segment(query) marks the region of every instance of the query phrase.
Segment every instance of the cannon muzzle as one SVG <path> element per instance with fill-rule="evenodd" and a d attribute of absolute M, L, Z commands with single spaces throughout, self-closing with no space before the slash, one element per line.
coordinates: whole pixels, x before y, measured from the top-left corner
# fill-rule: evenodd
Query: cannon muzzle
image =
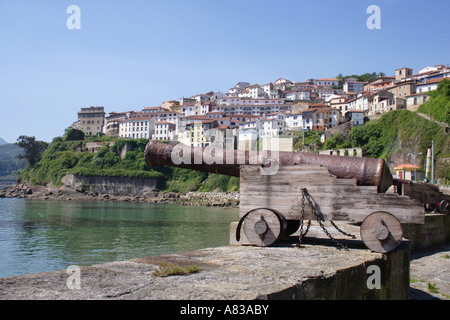
<path fill-rule="evenodd" d="M 168 166 L 186 168 L 204 172 L 215 173 L 240 177 L 240 164 L 247 164 L 264 165 L 266 158 L 274 158 L 278 162 L 279 166 L 292 165 L 302 165 L 309 164 L 320 165 L 328 168 L 329 172 L 339 178 L 352 179 L 356 179 L 359 185 L 377 186 L 379 193 L 384 193 L 392 184 L 392 176 L 388 167 L 383 159 L 336 156 L 295 152 L 277 151 L 265 151 L 261 152 L 255 151 L 248 151 L 207 147 L 198 147 L 188 146 L 181 144 L 168 144 L 160 142 L 154 140 L 150 140 L 146 147 L 144 154 L 146 162 L 150 166 Z"/>

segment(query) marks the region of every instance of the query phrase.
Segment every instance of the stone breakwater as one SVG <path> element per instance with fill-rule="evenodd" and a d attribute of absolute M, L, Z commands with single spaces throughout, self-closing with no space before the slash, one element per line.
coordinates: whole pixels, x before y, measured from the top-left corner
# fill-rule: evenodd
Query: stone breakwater
<path fill-rule="evenodd" d="M 130 202 L 153 203 L 161 203 L 181 205 L 187 205 L 208 206 L 237 208 L 239 205 L 239 192 L 189 192 L 185 194 L 172 192 L 158 191 L 154 190 L 143 194 L 135 195 L 116 195 L 93 192 L 67 187 L 58 187 L 50 185 L 46 186 L 38 186 L 26 184 L 17 184 L 8 188 L 0 190 L 0 198 L 21 198 L 43 200 L 54 200 L 77 201 L 87 200 L 102 201 L 119 201 Z"/>

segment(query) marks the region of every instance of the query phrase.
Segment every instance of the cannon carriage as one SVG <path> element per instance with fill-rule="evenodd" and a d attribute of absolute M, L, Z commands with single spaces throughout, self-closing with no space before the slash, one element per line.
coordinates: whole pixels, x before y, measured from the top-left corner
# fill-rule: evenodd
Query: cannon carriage
<path fill-rule="evenodd" d="M 376 186 L 363 186 L 358 184 L 356 179 L 340 179 L 330 173 L 328 168 L 315 165 L 292 165 L 280 167 L 277 173 L 273 175 L 264 175 L 258 174 L 258 166 L 245 165 L 241 167 L 240 202 L 240 214 L 241 220 L 236 234 L 240 234 L 241 225 L 246 237 L 251 243 L 261 246 L 271 245 L 301 228 L 304 222 L 313 220 L 318 222 L 324 230 L 323 221 L 330 221 L 332 225 L 336 221 L 345 221 L 349 223 L 360 224 L 360 236 L 365 245 L 371 250 L 384 253 L 391 251 L 397 247 L 402 240 L 403 232 L 401 224 L 424 224 L 424 211 L 415 201 L 406 196 L 402 196 L 392 193 L 379 193 Z M 300 231 L 300 238 L 305 235 Z"/>
<path fill-rule="evenodd" d="M 343 157 L 292 152 L 260 152 L 194 147 L 182 145 L 165 144 L 157 141 L 149 141 L 145 151 L 145 159 L 149 166 L 173 166 L 240 177 L 240 219 L 236 234 L 239 241 L 241 227 L 250 243 L 259 246 L 269 246 L 300 230 L 300 239 L 304 236 L 303 229 L 305 221 L 317 220 L 321 226 L 324 221 L 343 221 L 360 224 L 360 233 L 363 243 L 370 249 L 377 252 L 385 253 L 393 250 L 401 243 L 403 234 L 402 224 L 424 224 L 424 209 L 414 200 L 407 196 L 386 192 L 392 184 L 393 180 L 384 160 L 364 158 Z"/>

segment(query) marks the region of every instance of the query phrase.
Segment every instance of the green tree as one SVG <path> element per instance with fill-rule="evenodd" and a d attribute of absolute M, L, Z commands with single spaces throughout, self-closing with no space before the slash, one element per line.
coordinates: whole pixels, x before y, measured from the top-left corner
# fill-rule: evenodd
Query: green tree
<path fill-rule="evenodd" d="M 323 147 L 326 150 L 333 149 L 337 149 L 342 145 L 344 141 L 341 136 L 340 134 L 336 133 L 332 138 L 326 141 Z"/>
<path fill-rule="evenodd" d="M 378 139 L 374 138 L 369 138 L 369 143 L 363 146 L 363 149 L 366 156 L 370 158 L 378 158 L 381 156 L 384 149 L 384 146 Z"/>
<path fill-rule="evenodd" d="M 24 153 L 17 156 L 20 159 L 25 159 L 31 165 L 33 165 L 39 161 L 41 157 L 42 152 L 48 147 L 48 143 L 43 141 L 37 141 L 33 135 L 33 137 L 22 135 L 17 140 L 16 145 L 24 149 Z"/>
<path fill-rule="evenodd" d="M 373 73 L 366 73 L 358 77 L 360 81 L 367 82 L 371 82 L 377 79 L 378 77 L 378 75 L 384 75 L 384 73 L 380 72 L 378 74 L 375 72 L 371 72 Z"/>
<path fill-rule="evenodd" d="M 64 138 L 65 141 L 75 141 L 84 140 L 85 136 L 84 132 L 80 130 L 72 128 L 70 128 L 66 130 L 66 132 Z"/>

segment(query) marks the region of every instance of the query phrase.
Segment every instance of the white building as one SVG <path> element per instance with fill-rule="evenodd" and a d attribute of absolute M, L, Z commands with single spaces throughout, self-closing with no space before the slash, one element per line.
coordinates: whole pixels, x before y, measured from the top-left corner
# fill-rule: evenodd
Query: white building
<path fill-rule="evenodd" d="M 263 130 L 261 137 L 273 137 L 277 136 L 282 135 L 285 129 L 286 125 L 284 120 L 280 120 L 277 116 L 276 118 L 262 120 L 262 124 Z"/>
<path fill-rule="evenodd" d="M 146 107 L 142 109 L 143 114 L 144 113 L 148 113 L 163 112 L 168 111 L 164 109 L 160 106 L 156 106 L 158 107 Z"/>
<path fill-rule="evenodd" d="M 297 100 L 301 100 L 305 101 L 310 100 L 310 92 L 308 91 L 297 91 Z"/>
<path fill-rule="evenodd" d="M 237 97 L 223 97 L 216 101 L 217 105 L 223 106 L 224 105 L 229 105 L 227 106 L 236 105 L 278 105 L 283 104 L 285 103 L 285 99 L 278 98 L 276 99 L 270 99 L 266 98 L 256 99 Z"/>
<path fill-rule="evenodd" d="M 269 99 L 276 99 L 280 98 L 279 90 L 275 88 L 275 87 L 272 83 L 268 83 L 268 84 L 261 85 L 261 87 L 264 91 L 266 95 Z"/>
<path fill-rule="evenodd" d="M 339 84 L 339 80 L 334 78 L 325 78 L 321 79 L 314 79 L 312 80 L 314 85 L 321 85 L 334 86 L 338 86 Z"/>
<path fill-rule="evenodd" d="M 262 122 L 259 120 L 250 121 L 244 122 L 239 125 L 238 140 L 238 150 L 257 150 L 257 143 L 258 139 L 262 134 L 263 129 Z"/>
<path fill-rule="evenodd" d="M 211 100 L 214 101 L 215 101 L 225 96 L 226 95 L 221 92 L 214 92 L 211 97 Z"/>
<path fill-rule="evenodd" d="M 346 113 L 346 120 L 349 121 L 353 121 L 354 126 L 362 126 L 364 123 L 364 111 L 351 110 Z"/>
<path fill-rule="evenodd" d="M 350 92 L 359 93 L 364 91 L 364 87 L 367 83 L 366 82 L 354 81 L 346 81 L 343 86 L 343 92 L 348 93 Z"/>
<path fill-rule="evenodd" d="M 176 126 L 172 123 L 165 121 L 155 122 L 154 127 L 152 139 L 155 140 L 171 141 L 175 140 L 176 132 Z"/>
<path fill-rule="evenodd" d="M 227 116 L 232 115 L 242 115 L 247 114 L 259 116 L 263 116 L 272 113 L 281 111 L 283 112 L 291 110 L 292 106 L 289 104 L 285 104 L 285 99 L 252 99 L 238 98 L 228 97 L 217 100 L 217 105 L 212 106 L 212 112 L 224 112 Z"/>
<path fill-rule="evenodd" d="M 341 113 L 339 110 L 331 108 L 329 108 L 328 111 L 328 126 L 329 128 L 334 127 L 340 124 L 341 120 Z"/>
<path fill-rule="evenodd" d="M 348 106 L 348 110 L 364 111 L 368 111 L 370 107 L 370 103 L 371 99 L 374 95 L 370 93 L 359 93 L 357 97 L 353 99 L 347 100 Z"/>
<path fill-rule="evenodd" d="M 244 89 L 250 85 L 250 83 L 246 82 L 238 82 L 234 87 L 229 89 L 229 95 L 237 97 L 239 93 L 241 93 L 246 90 Z"/>
<path fill-rule="evenodd" d="M 313 130 L 315 116 L 314 115 L 315 109 L 308 109 L 304 111 L 303 110 L 302 115 L 303 120 L 302 122 L 304 126 L 304 130 L 309 130 L 309 131 Z"/>
<path fill-rule="evenodd" d="M 213 112 L 209 112 L 204 116 L 211 118 L 223 118 L 225 116 L 225 112 L 221 111 L 211 111 Z"/>
<path fill-rule="evenodd" d="M 291 81 L 284 78 L 280 78 L 276 80 L 275 83 L 275 84 L 279 85 L 277 84 L 292 84 L 292 82 Z"/>
<path fill-rule="evenodd" d="M 424 93 L 416 93 L 406 97 L 407 103 L 407 108 L 411 111 L 417 111 L 418 107 L 427 101 L 429 98 L 428 94 Z"/>
<path fill-rule="evenodd" d="M 283 91 L 288 89 L 286 88 L 288 88 L 292 87 L 293 83 L 291 81 L 284 78 L 280 78 L 275 81 L 274 86 L 275 89 L 281 90 Z"/>
<path fill-rule="evenodd" d="M 182 116 L 186 117 L 188 116 L 192 116 L 196 115 L 195 104 L 195 102 L 185 102 L 185 103 L 180 105 L 180 109 Z"/>
<path fill-rule="evenodd" d="M 265 92 L 258 84 L 253 84 L 255 85 L 247 86 L 245 89 L 245 90 L 237 94 L 238 97 L 246 98 L 250 98 L 255 99 L 261 98 L 263 99 L 268 97 Z"/>
<path fill-rule="evenodd" d="M 336 93 L 335 92 L 330 86 L 324 86 L 318 85 L 312 89 L 313 92 L 317 92 L 320 99 L 324 99 L 325 100 Z"/>
<path fill-rule="evenodd" d="M 296 113 L 285 113 L 285 118 L 286 128 L 289 130 L 297 131 L 301 131 L 303 128 L 303 120 L 302 113 L 300 112 Z"/>
<path fill-rule="evenodd" d="M 429 66 L 428 66 L 422 69 L 417 73 L 422 74 L 433 72 L 435 72 L 446 68 L 445 66 L 441 65 L 437 65 L 433 67 Z"/>
<path fill-rule="evenodd" d="M 416 83 L 416 93 L 423 93 L 435 90 L 438 88 L 439 82 L 443 80 L 443 78 L 438 78 L 440 79 L 436 79 L 425 81 L 422 83 Z"/>
<path fill-rule="evenodd" d="M 157 122 L 162 121 L 167 121 L 172 123 L 176 125 L 178 124 L 178 119 L 181 115 L 181 114 L 175 111 L 160 109 L 159 107 L 156 107 L 152 108 L 144 108 L 141 113 L 136 113 L 137 116 L 151 117 L 149 116 L 155 117 L 155 118 Z"/>
<path fill-rule="evenodd" d="M 154 117 L 150 117 L 136 117 L 123 120 L 119 122 L 119 137 L 136 139 L 141 138 L 152 139 L 152 135 L 154 127 L 156 120 Z"/>
<path fill-rule="evenodd" d="M 302 101 L 310 100 L 310 92 L 308 91 L 292 90 L 290 91 L 285 91 L 283 94 L 283 95 L 287 101 L 289 101 L 304 100 Z"/>
<path fill-rule="evenodd" d="M 198 114 L 202 115 L 206 115 L 207 113 L 211 111 L 211 102 L 201 102 L 203 103 L 198 103 Z"/>

